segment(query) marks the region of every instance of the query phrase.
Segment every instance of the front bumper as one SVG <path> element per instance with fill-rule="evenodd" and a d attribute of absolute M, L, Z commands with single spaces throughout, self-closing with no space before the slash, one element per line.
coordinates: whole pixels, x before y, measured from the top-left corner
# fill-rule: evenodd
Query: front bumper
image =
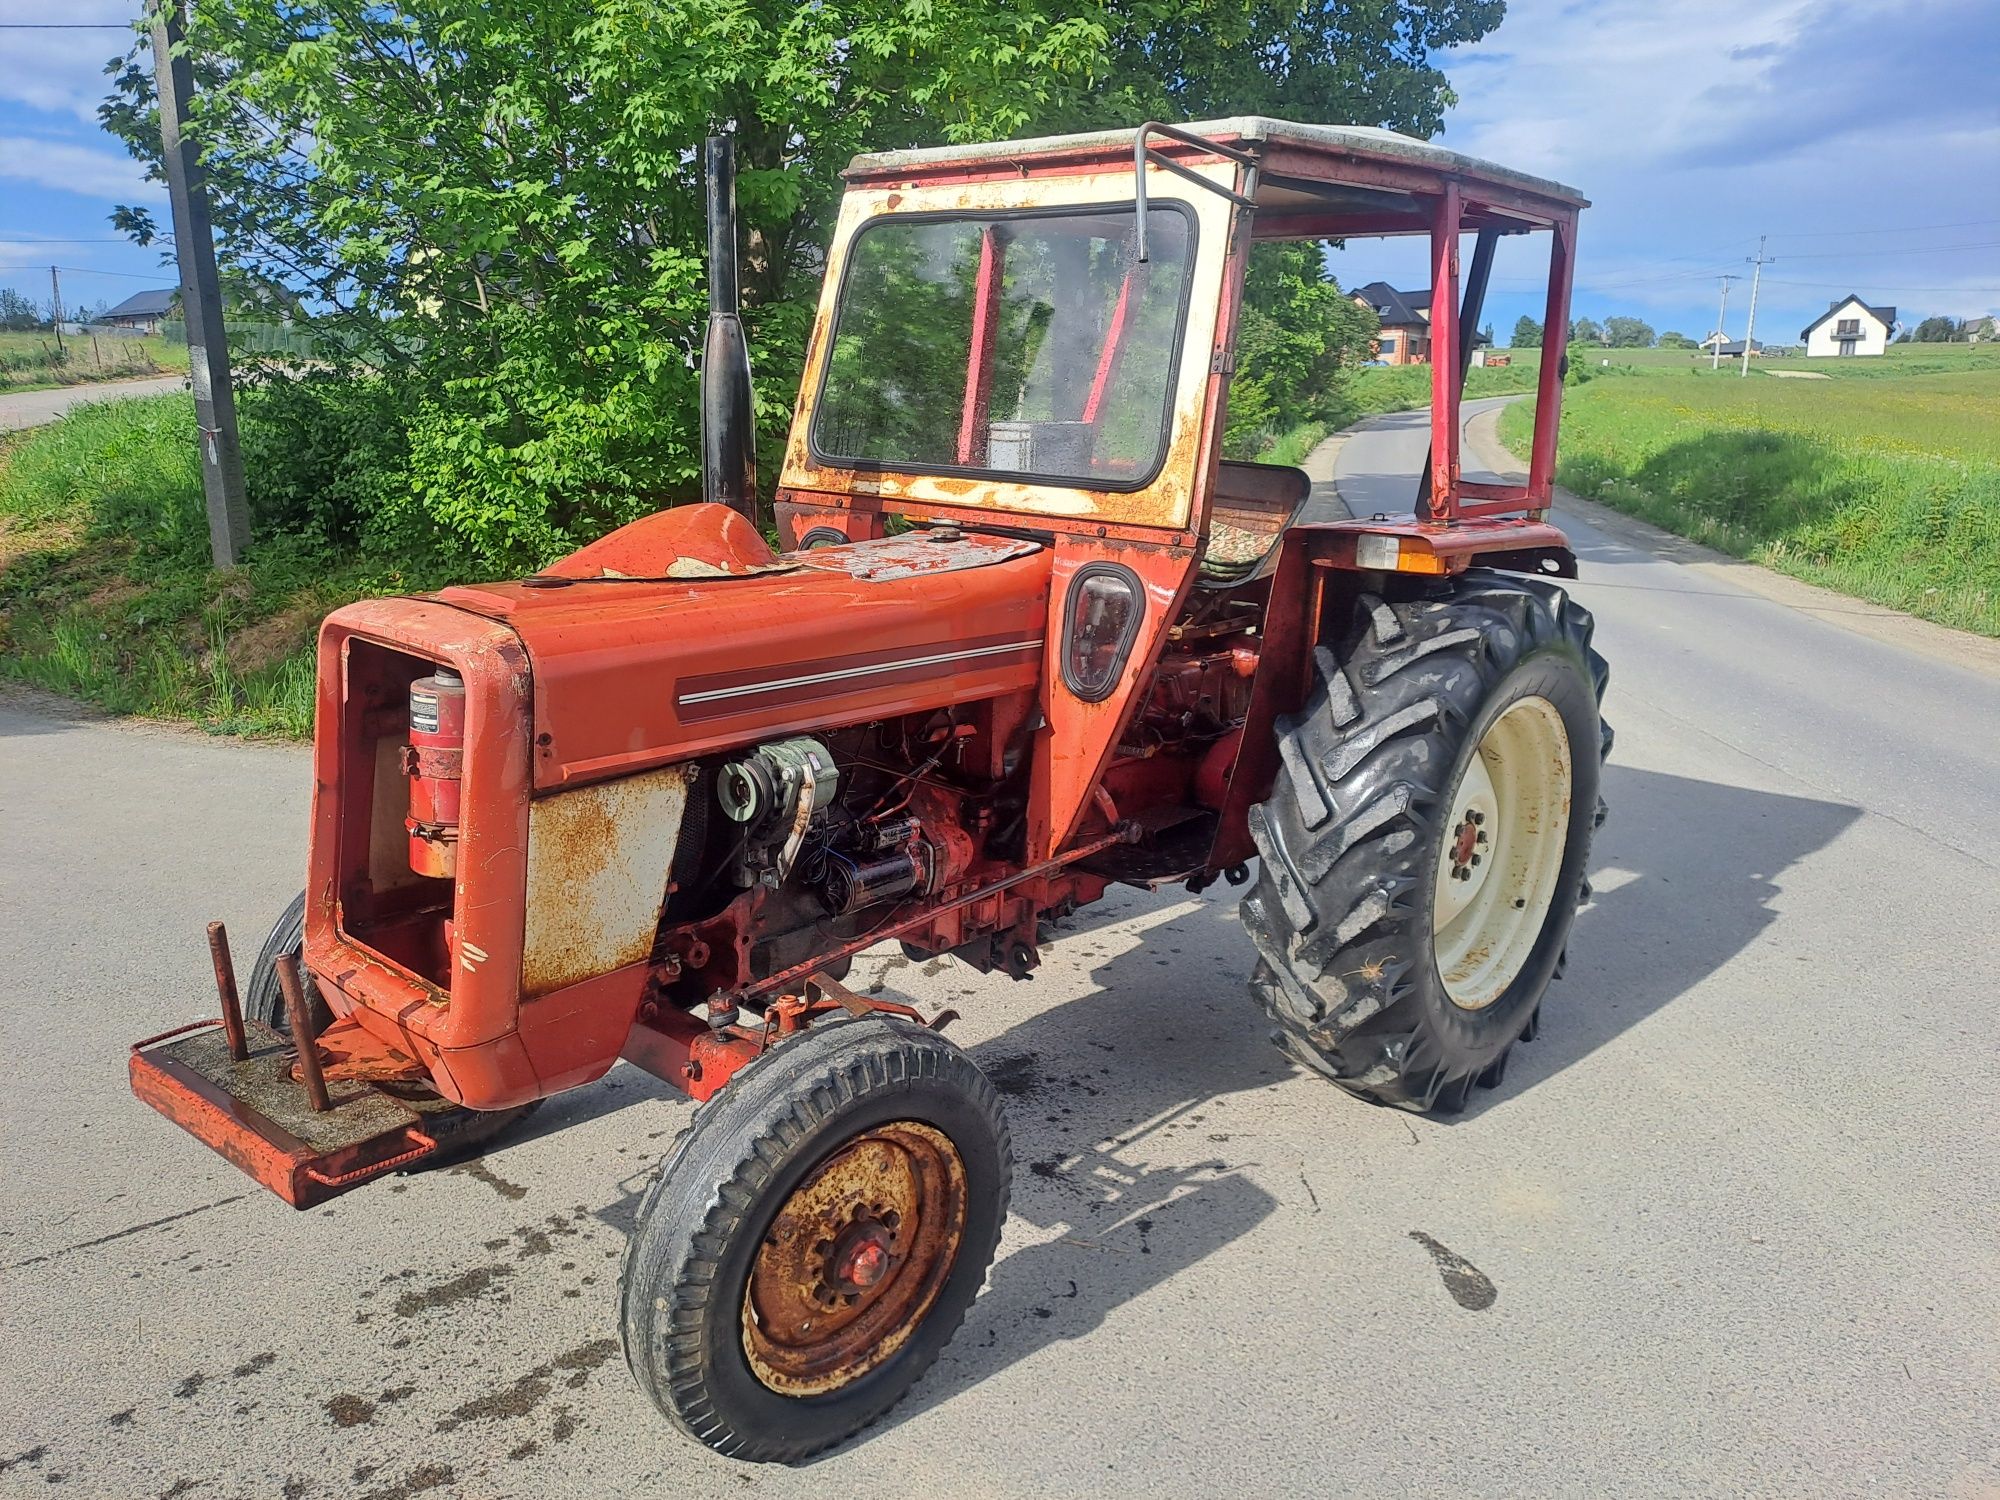
<path fill-rule="evenodd" d="M 296 1208 L 308 1208 L 387 1173 L 436 1155 L 451 1128 L 470 1112 L 430 1094 L 408 1099 L 367 1081 L 328 1079 L 330 1109 L 313 1111 L 304 1085 L 292 1078 L 294 1052 L 288 1040 L 260 1022 L 244 1022 L 247 1057 L 234 1059 L 222 1021 L 197 1022 L 134 1044 L 128 1065 L 133 1093 Z"/>

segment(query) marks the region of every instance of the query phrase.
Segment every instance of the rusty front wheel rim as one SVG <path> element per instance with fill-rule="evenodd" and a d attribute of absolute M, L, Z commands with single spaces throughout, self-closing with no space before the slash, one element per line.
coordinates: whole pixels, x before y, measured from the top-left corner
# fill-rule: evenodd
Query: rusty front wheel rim
<path fill-rule="evenodd" d="M 810 1172 L 775 1214 L 758 1248 L 745 1289 L 741 1318 L 743 1347 L 752 1371 L 765 1386 L 786 1396 L 826 1395 L 878 1369 L 904 1346 L 934 1306 L 956 1262 L 965 1227 L 968 1191 L 965 1164 L 950 1139 L 930 1125 L 905 1120 L 874 1127 L 846 1141 Z"/>

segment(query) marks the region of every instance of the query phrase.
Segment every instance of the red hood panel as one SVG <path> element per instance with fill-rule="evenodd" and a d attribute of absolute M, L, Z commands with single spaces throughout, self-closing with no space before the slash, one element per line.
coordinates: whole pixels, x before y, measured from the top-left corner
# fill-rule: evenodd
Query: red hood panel
<path fill-rule="evenodd" d="M 1019 691 L 1040 680 L 1047 615 L 1051 554 L 1029 542 L 968 536 L 930 543 L 912 568 L 912 537 L 821 549 L 794 570 L 688 582 L 577 578 L 552 587 L 517 583 L 446 589 L 439 600 L 509 625 L 524 644 L 533 670 L 534 784 L 540 790 L 622 775 L 718 749 Z"/>

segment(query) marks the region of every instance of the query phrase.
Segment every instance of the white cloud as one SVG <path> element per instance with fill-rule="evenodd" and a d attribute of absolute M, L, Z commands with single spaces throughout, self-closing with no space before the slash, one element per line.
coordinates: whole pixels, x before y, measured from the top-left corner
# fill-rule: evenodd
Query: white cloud
<path fill-rule="evenodd" d="M 144 180 L 144 167 L 135 159 L 119 151 L 42 138 L 8 135 L 0 137 L 0 179 L 12 179 L 45 188 L 121 202 L 161 201 L 166 196 L 163 185 Z"/>
<path fill-rule="evenodd" d="M 0 100 L 96 125 L 96 108 L 109 91 L 104 64 L 129 49 L 136 36 L 120 30 L 36 30 L 0 31 Z M 82 25 L 124 27 L 140 14 L 137 0 L 68 0 L 58 13 L 44 0 L 0 0 L 0 20 L 23 23 L 59 21 L 66 26 Z"/>
<path fill-rule="evenodd" d="M 1766 269 L 1757 326 L 1787 339 L 1830 299 L 1850 290 L 1909 311 L 1981 312 L 2000 302 L 2000 252 L 1937 253 L 1936 247 L 2000 240 L 2000 223 L 1984 231 L 1927 231 L 1922 227 L 2000 218 L 1987 185 L 2000 180 L 2000 131 L 1996 131 L 1989 60 L 2000 50 L 2000 11 L 1988 0 L 1674 0 L 1510 0 L 1506 20 L 1488 40 L 1450 55 L 1443 64 L 1462 100 L 1447 118 L 1445 140 L 1455 148 L 1574 184 L 1595 204 L 1584 216 L 1575 310 L 1597 316 L 1628 310 L 1700 333 L 1714 320 L 1717 274 L 1746 273 L 1760 233 L 1779 263 Z M 1747 283 L 1731 295 L 1731 330 L 1740 334 Z"/>

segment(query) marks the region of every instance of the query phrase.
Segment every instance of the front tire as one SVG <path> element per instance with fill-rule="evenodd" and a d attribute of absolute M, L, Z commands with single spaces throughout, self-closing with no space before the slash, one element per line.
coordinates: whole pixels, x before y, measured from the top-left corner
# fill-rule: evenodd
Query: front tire
<path fill-rule="evenodd" d="M 1474 1084 L 1497 1085 L 1514 1041 L 1534 1034 L 1545 989 L 1557 971 L 1584 879 L 1606 740 L 1598 709 L 1607 670 L 1591 647 L 1592 617 L 1554 584 L 1474 568 L 1435 598 L 1397 603 L 1363 597 L 1355 638 L 1343 656 L 1317 650 L 1318 686 L 1302 715 L 1277 722 L 1284 771 L 1249 821 L 1261 858 L 1257 886 L 1243 904 L 1243 920 L 1261 956 L 1251 985 L 1290 1053 L 1361 1097 L 1415 1111 L 1460 1109 Z"/>
<path fill-rule="evenodd" d="M 300 977 L 303 997 L 310 1008 L 316 1030 L 323 1030 L 334 1018 L 310 971 L 302 968 L 307 893 L 301 891 L 277 919 L 258 953 L 240 997 L 244 1015 L 289 1038 L 292 1028 L 276 970 L 279 958 L 288 955 L 301 963 Z"/>
<path fill-rule="evenodd" d="M 643 1202 L 621 1275 L 621 1333 L 628 1363 L 643 1390 L 685 1433 L 724 1454 L 745 1460 L 800 1462 L 882 1417 L 916 1383 L 955 1332 L 983 1282 L 1006 1217 L 1011 1177 L 1010 1140 L 996 1091 L 963 1051 L 933 1032 L 899 1019 L 872 1017 L 822 1024 L 755 1060 L 699 1110 Z"/>

